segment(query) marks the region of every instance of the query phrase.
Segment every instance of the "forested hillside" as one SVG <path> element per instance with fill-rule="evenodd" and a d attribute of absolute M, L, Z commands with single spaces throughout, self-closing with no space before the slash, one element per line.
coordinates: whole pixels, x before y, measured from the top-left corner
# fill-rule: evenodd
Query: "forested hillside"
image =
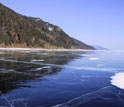
<path fill-rule="evenodd" d="M 23 47 L 40 48 L 58 48 L 75 49 L 94 49 L 94 48 L 81 42 L 76 42 L 78 41 L 74 39 L 69 36 L 60 28 L 59 27 L 44 21 L 42 19 L 38 18 L 29 17 L 21 15 L 8 8 L 1 4 L 0 5 L 0 47 Z"/>

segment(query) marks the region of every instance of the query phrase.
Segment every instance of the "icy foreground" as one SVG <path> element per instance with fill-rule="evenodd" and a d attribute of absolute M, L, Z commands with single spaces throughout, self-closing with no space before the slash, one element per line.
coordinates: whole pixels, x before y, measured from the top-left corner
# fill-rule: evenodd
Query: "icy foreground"
<path fill-rule="evenodd" d="M 0 89 L 1 93 L 0 100 L 0 106 L 4 106 L 7 107 L 11 106 L 18 107 L 72 107 L 124 107 L 124 98 L 123 81 L 124 73 L 123 75 L 124 67 L 123 65 L 124 61 L 124 51 L 96 51 L 74 50 L 74 52 L 67 50 L 58 49 L 54 50 L 45 49 L 11 48 L 2 48 L 0 52 L 0 62 L 1 60 L 0 67 Z"/>
<path fill-rule="evenodd" d="M 124 107 L 124 101 L 121 97 L 123 96 L 124 98 L 124 94 L 123 91 L 119 90 L 116 90 L 116 87 L 106 86 L 108 87 L 104 87 L 98 90 L 94 91 L 90 93 L 88 93 L 73 99 L 63 104 L 60 104 L 52 107 Z M 94 105 L 96 106 L 93 106 Z"/>

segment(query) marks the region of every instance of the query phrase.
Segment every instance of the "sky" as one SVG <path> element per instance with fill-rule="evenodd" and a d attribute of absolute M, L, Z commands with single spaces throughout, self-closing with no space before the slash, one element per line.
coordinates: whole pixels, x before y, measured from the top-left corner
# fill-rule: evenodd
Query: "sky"
<path fill-rule="evenodd" d="M 97 45 L 102 46 L 109 49 L 120 50 L 124 50 L 124 0 L 0 0 L 0 4 L 1 3 L 19 13 L 27 16 L 38 17 L 42 19 L 47 22 L 49 22 L 60 27 L 61 28 L 69 35 L 87 44 L 92 45 Z"/>

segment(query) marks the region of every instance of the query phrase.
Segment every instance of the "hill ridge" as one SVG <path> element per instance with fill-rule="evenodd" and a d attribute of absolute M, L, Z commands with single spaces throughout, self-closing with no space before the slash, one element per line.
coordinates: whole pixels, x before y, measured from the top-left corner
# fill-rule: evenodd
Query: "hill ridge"
<path fill-rule="evenodd" d="M 55 49 L 59 48 L 66 49 L 94 49 L 93 47 L 81 42 L 77 40 L 72 38 L 67 34 L 59 27 L 50 23 L 46 22 L 39 18 L 35 18 L 21 15 L 22 14 L 17 13 L 9 8 L 5 6 L 0 3 L 0 41 L 0 47 L 10 47 L 33 48 L 42 48 Z"/>

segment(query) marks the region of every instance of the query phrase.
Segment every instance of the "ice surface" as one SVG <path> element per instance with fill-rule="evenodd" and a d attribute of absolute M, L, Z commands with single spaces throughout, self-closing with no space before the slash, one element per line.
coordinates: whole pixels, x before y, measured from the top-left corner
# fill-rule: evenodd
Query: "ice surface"
<path fill-rule="evenodd" d="M 16 71 L 12 69 L 7 69 L 9 70 L 5 69 L 0 69 L 0 73 L 10 73 L 11 72 L 16 73 Z"/>
<path fill-rule="evenodd" d="M 124 70 L 124 69 L 114 68 L 110 68 L 100 67 L 102 68 L 96 67 L 92 67 L 88 66 L 90 67 L 82 66 L 78 66 L 80 67 L 75 66 L 61 65 L 55 64 L 43 63 L 39 62 L 41 63 L 37 62 L 35 62 L 31 61 L 33 62 L 21 61 L 14 60 L 4 59 L 0 59 L 0 61 L 11 62 L 21 63 L 28 64 L 42 65 L 57 67 L 70 68 L 72 69 L 83 70 L 81 71 L 85 70 L 96 71 L 100 71 L 113 72 L 119 72 Z"/>
<path fill-rule="evenodd" d="M 101 67 L 105 65 L 102 64 L 98 64 L 97 67 Z"/>
<path fill-rule="evenodd" d="M 105 87 L 104 87 L 98 90 L 91 92 L 75 98 L 69 101 L 62 104 L 60 104 L 52 107 L 124 107 L 124 100 L 120 97 L 118 93 L 120 92 L 119 90 L 117 91 L 115 87 L 107 86 Z"/>
<path fill-rule="evenodd" d="M 116 84 L 118 84 L 117 79 L 119 82 L 120 78 L 124 79 L 122 75 L 117 78 L 117 74 L 112 77 L 112 86 L 110 81 L 110 77 L 116 73 L 123 72 L 124 70 L 123 64 L 123 60 L 124 56 L 117 53 L 92 52 L 79 52 L 85 50 L 62 50 L 42 49 L 30 49 L 26 49 L 20 48 L 22 49 L 12 49 L 12 51 L 18 50 L 19 52 L 6 52 L 8 50 L 3 51 L 6 55 L 0 55 L 1 67 L 4 70 L 0 70 L 1 77 L 4 76 L 8 78 L 1 80 L 1 89 L 3 93 L 5 89 L 5 93 L 10 96 L 8 99 L 10 103 L 16 106 L 20 104 L 22 105 L 27 104 L 28 107 L 32 107 L 34 103 L 40 106 L 51 107 L 49 106 L 56 105 L 62 107 L 124 107 L 124 91 Z M 1 97 L 0 105 L 7 103 L 6 99 Z M 11 85 L 8 77 L 14 78 L 14 84 Z M 80 51 L 78 52 L 50 52 L 52 51 Z M 15 69 L 16 73 L 10 73 L 14 71 L 9 69 Z M 21 94 L 18 96 L 12 96 L 17 93 Z M 19 72 L 24 74 L 15 74 Z M 25 52 L 30 52 L 26 55 Z M 8 74 L 2 74 L 6 72 Z M 119 85 L 123 86 L 123 83 Z M 4 99 L 6 102 L 2 102 Z M 44 52 L 44 50 L 47 51 L 48 52 Z M 24 51 L 20 54 L 18 53 Z M 88 59 L 91 58 L 91 61 Z"/>
<path fill-rule="evenodd" d="M 123 71 L 124 69 L 111 68 L 107 68 L 103 67 L 102 68 L 94 67 L 80 67 L 68 66 L 68 68 L 71 68 L 79 70 L 84 70 L 97 71 L 101 71 L 112 72 L 116 72 Z M 66 67 L 65 65 L 64 67 Z"/>

